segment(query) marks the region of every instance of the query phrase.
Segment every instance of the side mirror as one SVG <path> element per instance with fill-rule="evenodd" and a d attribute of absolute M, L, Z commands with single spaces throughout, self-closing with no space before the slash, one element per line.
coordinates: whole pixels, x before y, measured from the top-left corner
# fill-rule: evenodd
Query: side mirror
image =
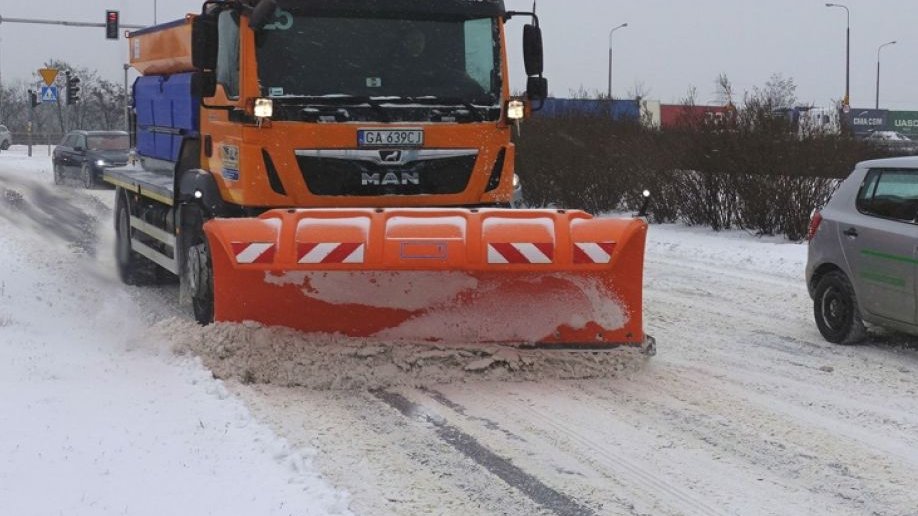
<path fill-rule="evenodd" d="M 192 26 L 192 63 L 195 68 L 202 71 L 215 69 L 217 64 L 218 42 L 218 31 L 217 14 L 210 13 L 206 13 L 195 17 Z"/>
<path fill-rule="evenodd" d="M 537 26 L 530 24 L 524 25 L 523 38 L 523 48 L 525 69 L 528 76 L 537 76 L 543 74 L 543 46 L 541 29 Z"/>
<path fill-rule="evenodd" d="M 540 77 L 529 77 L 527 81 L 527 98 L 532 101 L 540 101 L 546 99 L 548 96 L 548 82 L 546 78 Z"/>
<path fill-rule="evenodd" d="M 83 152 L 86 150 L 81 146 L 78 145 L 73 148 L 74 152 Z"/>
<path fill-rule="evenodd" d="M 191 90 L 193 96 L 199 98 L 207 98 L 215 96 L 217 83 L 214 72 L 210 71 L 196 72 L 192 77 Z"/>
<path fill-rule="evenodd" d="M 253 30 L 258 31 L 262 30 L 269 22 L 273 20 L 277 7 L 277 0 L 260 0 L 251 12 L 249 20 L 249 25 Z"/>

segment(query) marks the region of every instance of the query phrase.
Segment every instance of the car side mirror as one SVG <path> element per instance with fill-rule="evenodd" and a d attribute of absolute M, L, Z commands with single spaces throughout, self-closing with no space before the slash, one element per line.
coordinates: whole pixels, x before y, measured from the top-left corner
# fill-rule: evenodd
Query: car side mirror
<path fill-rule="evenodd" d="M 205 13 L 195 17 L 192 26 L 192 63 L 195 68 L 201 71 L 216 69 L 218 48 L 218 30 L 217 15 L 212 13 Z"/>
<path fill-rule="evenodd" d="M 543 74 L 543 46 L 541 29 L 537 25 L 528 24 L 524 26 L 523 39 L 524 67 L 528 76 L 537 76 Z"/>
<path fill-rule="evenodd" d="M 273 20 L 277 8 L 277 4 L 276 0 L 260 0 L 251 12 L 249 20 L 249 24 L 252 29 L 259 32 Z"/>
<path fill-rule="evenodd" d="M 76 146 L 72 149 L 76 152 L 83 152 L 86 150 L 82 147 L 80 146 Z"/>
<path fill-rule="evenodd" d="M 192 95 L 198 98 L 207 98 L 215 96 L 217 83 L 215 74 L 211 71 L 196 72 L 192 77 L 191 86 Z"/>
<path fill-rule="evenodd" d="M 540 77 L 529 77 L 527 81 L 527 98 L 532 101 L 540 101 L 546 99 L 548 96 L 548 82 L 546 78 Z"/>

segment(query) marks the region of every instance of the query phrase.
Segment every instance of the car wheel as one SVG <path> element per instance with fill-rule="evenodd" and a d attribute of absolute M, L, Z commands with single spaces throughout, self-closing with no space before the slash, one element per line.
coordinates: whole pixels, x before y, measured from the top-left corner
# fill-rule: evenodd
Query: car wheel
<path fill-rule="evenodd" d="M 10 148 L 11 144 L 12 143 L 8 140 L 5 140 L 0 146 L 0 150 L 7 150 Z"/>
<path fill-rule="evenodd" d="M 54 161 L 53 166 L 53 180 L 55 185 L 62 185 L 64 181 L 63 174 L 63 167 Z"/>
<path fill-rule="evenodd" d="M 860 314 L 858 304 L 854 290 L 846 275 L 839 271 L 834 271 L 827 274 L 820 279 L 815 290 L 814 303 L 814 314 L 816 323 L 820 332 L 827 341 L 838 344 L 853 344 L 862 340 L 866 335 L 866 330 Z"/>
<path fill-rule="evenodd" d="M 88 189 L 92 189 L 95 185 L 95 181 L 92 170 L 88 163 L 83 163 L 81 170 L 81 178 L 84 188 Z"/>

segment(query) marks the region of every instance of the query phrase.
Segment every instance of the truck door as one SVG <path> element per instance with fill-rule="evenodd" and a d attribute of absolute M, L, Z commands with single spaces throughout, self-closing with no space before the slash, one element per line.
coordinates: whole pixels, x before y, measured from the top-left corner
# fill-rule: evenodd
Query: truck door
<path fill-rule="evenodd" d="M 847 260 L 851 268 L 861 310 L 877 316 L 911 324 L 918 322 L 916 274 L 918 276 L 918 226 L 915 219 L 918 214 L 918 169 L 875 169 L 869 171 L 856 200 L 857 213 L 852 217 L 839 222 L 838 231 Z"/>

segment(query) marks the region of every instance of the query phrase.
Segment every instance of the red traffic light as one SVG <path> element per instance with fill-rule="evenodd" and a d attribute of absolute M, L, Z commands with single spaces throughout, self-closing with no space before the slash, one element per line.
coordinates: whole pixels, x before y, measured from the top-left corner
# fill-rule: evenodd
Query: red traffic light
<path fill-rule="evenodd" d="M 119 11 L 111 10 L 106 10 L 106 39 L 119 39 Z"/>

